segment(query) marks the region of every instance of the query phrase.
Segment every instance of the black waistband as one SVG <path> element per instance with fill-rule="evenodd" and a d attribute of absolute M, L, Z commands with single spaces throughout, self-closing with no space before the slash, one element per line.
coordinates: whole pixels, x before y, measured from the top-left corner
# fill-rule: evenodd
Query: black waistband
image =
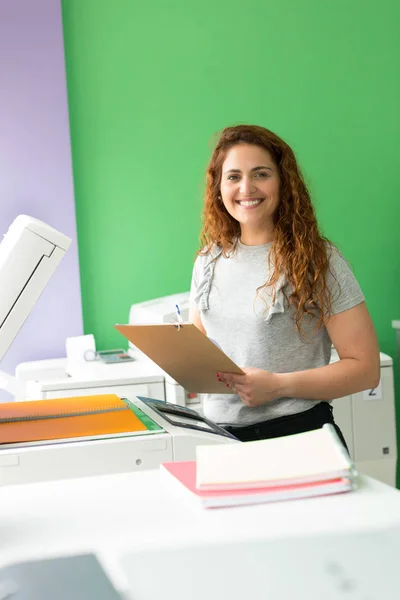
<path fill-rule="evenodd" d="M 333 421 L 331 404 L 327 402 L 320 402 L 308 410 L 293 414 L 285 415 L 272 419 L 244 426 L 240 426 L 232 425 L 223 427 L 234 433 L 235 431 L 239 430 L 243 431 L 250 430 L 256 427 L 278 427 L 286 423 L 287 424 L 302 420 L 319 423 L 321 419 L 329 418 L 329 421 L 323 421 L 328 422 Z"/>
<path fill-rule="evenodd" d="M 242 441 L 251 441 L 284 436 L 312 430 L 320 428 L 326 423 L 330 423 L 334 425 L 345 446 L 346 445 L 341 432 L 334 422 L 331 405 L 327 402 L 320 402 L 310 409 L 295 414 L 287 415 L 273 419 L 242 427 L 228 426 L 224 427 L 227 431 Z"/>

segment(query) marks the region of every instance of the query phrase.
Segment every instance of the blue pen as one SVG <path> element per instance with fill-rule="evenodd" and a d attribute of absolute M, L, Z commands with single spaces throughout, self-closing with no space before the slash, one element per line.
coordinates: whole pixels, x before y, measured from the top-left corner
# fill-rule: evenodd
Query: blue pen
<path fill-rule="evenodd" d="M 178 305 L 176 303 L 176 314 L 177 312 L 178 321 L 179 323 L 183 323 L 183 321 L 180 310 Z"/>

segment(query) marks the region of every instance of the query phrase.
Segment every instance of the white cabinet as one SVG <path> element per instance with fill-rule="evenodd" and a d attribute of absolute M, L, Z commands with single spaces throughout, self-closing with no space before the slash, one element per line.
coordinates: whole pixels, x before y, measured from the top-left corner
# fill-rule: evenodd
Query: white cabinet
<path fill-rule="evenodd" d="M 351 456 L 360 472 L 373 477 L 395 487 L 396 483 L 397 452 L 396 423 L 392 360 L 387 355 L 381 354 L 381 379 L 379 387 L 375 390 L 368 390 L 332 401 L 333 415 L 345 438 Z"/>

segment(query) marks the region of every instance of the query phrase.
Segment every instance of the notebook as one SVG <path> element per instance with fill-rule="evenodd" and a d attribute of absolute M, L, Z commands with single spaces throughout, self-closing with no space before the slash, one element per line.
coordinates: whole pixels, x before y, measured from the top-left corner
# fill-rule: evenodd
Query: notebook
<path fill-rule="evenodd" d="M 193 323 L 162 323 L 164 324 L 141 325 L 115 325 L 115 328 L 185 389 L 190 393 L 216 393 L 220 394 L 231 393 L 230 389 L 216 378 L 216 372 L 222 371 L 239 374 L 243 374 L 242 370 L 228 357 L 218 345 L 204 334 Z"/>
<path fill-rule="evenodd" d="M 300 484 L 294 484 L 283 486 L 266 486 L 248 489 L 203 491 L 196 488 L 196 461 L 186 461 L 184 462 L 170 462 L 162 463 L 160 468 L 166 482 L 172 482 L 177 492 L 183 491 L 185 495 L 205 508 L 218 508 L 232 506 L 239 506 L 313 497 L 350 491 L 354 486 L 353 480 L 345 477 L 325 481 Z"/>
<path fill-rule="evenodd" d="M 99 436 L 132 433 L 147 433 L 150 429 L 134 412 L 135 407 L 127 400 L 121 400 L 118 396 L 111 394 L 73 397 L 41 401 L 33 401 L 13 402 L 0 404 L 0 444 L 4 444 L 43 441 L 86 437 L 95 438 Z"/>
<path fill-rule="evenodd" d="M 282 437 L 249 442 L 240 444 L 197 446 L 196 451 L 197 468 L 196 475 L 196 487 L 201 490 L 227 490 L 245 488 L 258 488 L 262 486 L 281 486 L 324 481 L 346 477 L 352 479 L 356 476 L 354 465 L 331 424 L 327 424 L 319 429 Z"/>

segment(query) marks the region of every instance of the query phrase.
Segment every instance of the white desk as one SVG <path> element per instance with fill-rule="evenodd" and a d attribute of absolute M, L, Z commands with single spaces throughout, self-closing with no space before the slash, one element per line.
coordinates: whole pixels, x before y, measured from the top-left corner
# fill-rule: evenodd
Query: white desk
<path fill-rule="evenodd" d="M 300 541 L 318 535 L 331 535 L 399 527 L 399 538 L 400 543 L 400 494 L 397 490 L 369 478 L 361 478 L 360 489 L 355 492 L 315 499 L 300 500 L 247 507 L 204 510 L 165 483 L 158 469 L 143 472 L 6 487 L 0 490 L 0 565 L 31 558 L 51 557 L 55 555 L 93 551 L 97 552 L 108 572 L 119 586 L 126 587 L 126 579 L 120 564 L 121 556 L 134 552 L 140 552 L 140 561 L 147 554 L 142 551 L 188 547 L 208 547 L 226 543 L 238 551 L 247 541 L 296 540 Z M 132 596 L 137 600 L 142 600 L 142 595 Z M 326 595 L 326 599 L 340 597 Z M 350 596 L 358 599 L 366 596 Z"/>

